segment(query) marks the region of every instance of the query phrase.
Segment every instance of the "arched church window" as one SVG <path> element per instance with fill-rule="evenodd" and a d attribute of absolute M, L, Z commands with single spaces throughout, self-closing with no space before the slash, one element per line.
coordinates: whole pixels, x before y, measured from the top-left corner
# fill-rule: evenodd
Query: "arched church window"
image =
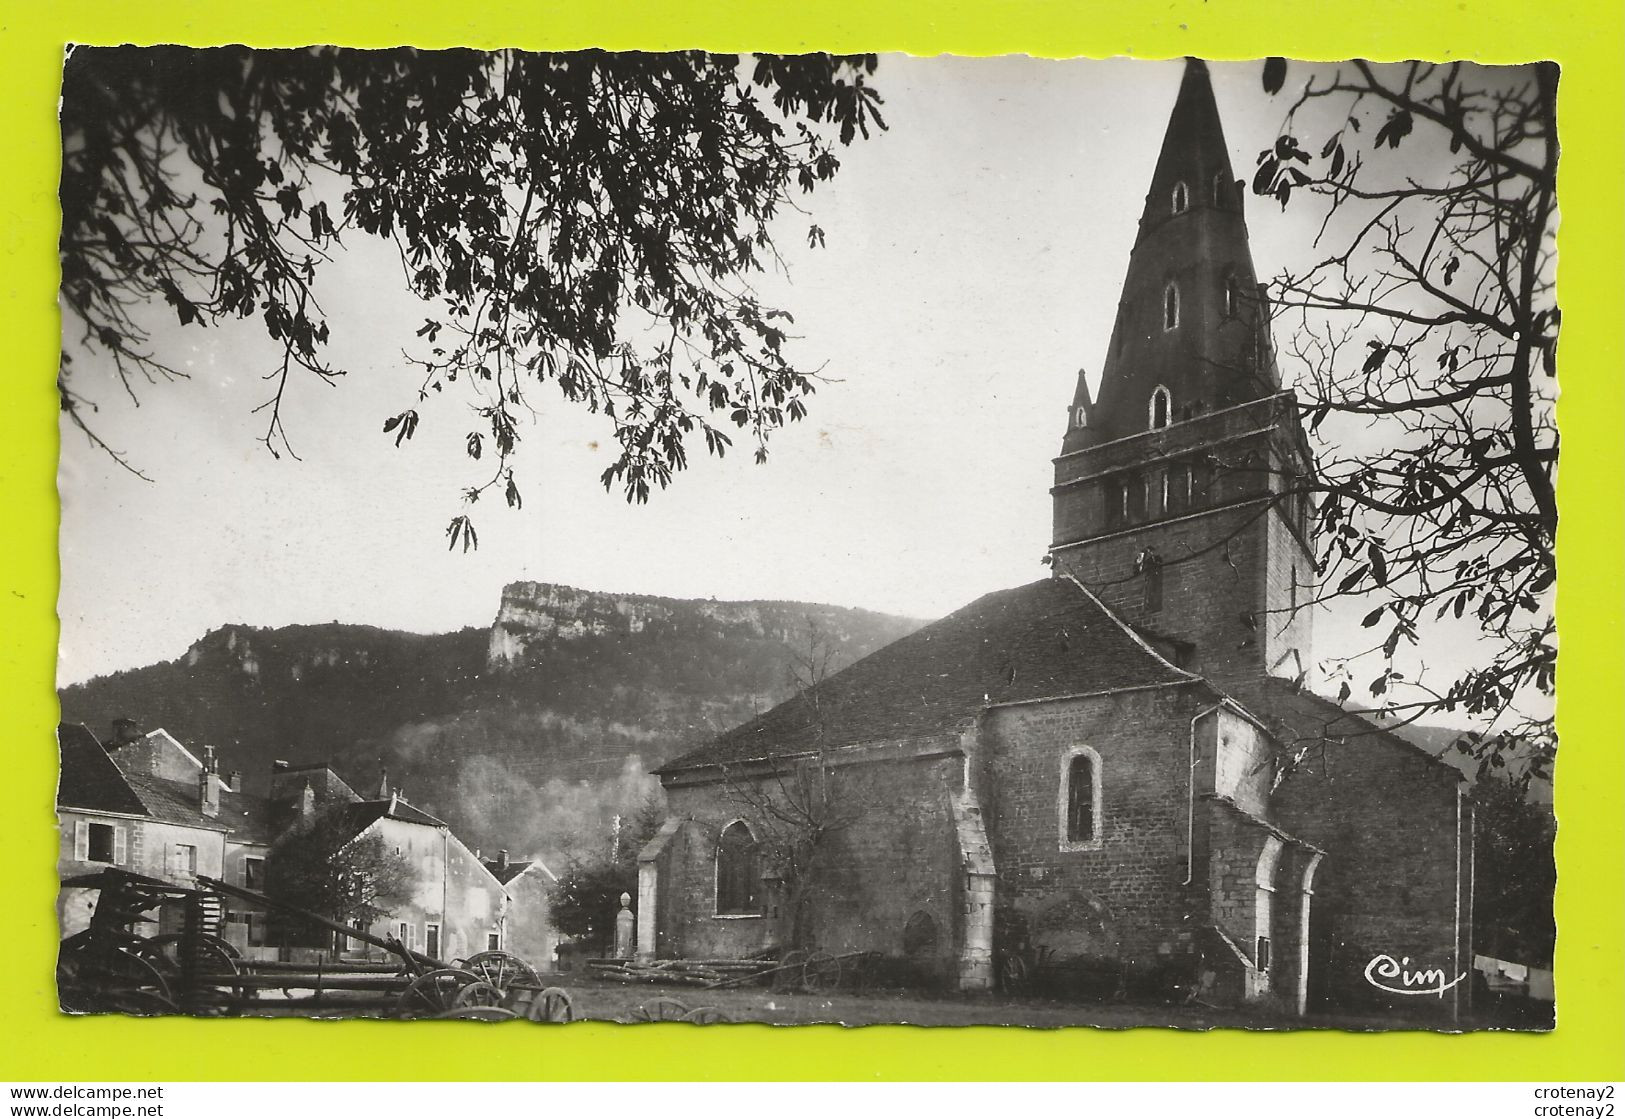
<path fill-rule="evenodd" d="M 719 839 L 716 854 L 716 892 L 715 913 L 720 916 L 757 916 L 760 911 L 758 896 L 758 844 L 748 825 L 742 820 L 736 820 L 724 829 Z"/>
<path fill-rule="evenodd" d="M 1167 388 L 1159 385 L 1152 393 L 1149 404 L 1149 423 L 1150 429 L 1155 430 L 1168 427 L 1172 411 L 1171 404 L 1171 394 Z"/>
<path fill-rule="evenodd" d="M 1174 183 L 1171 197 L 1172 213 L 1177 214 L 1185 212 L 1189 205 L 1189 189 L 1183 180 Z"/>
<path fill-rule="evenodd" d="M 1087 415 L 1086 410 L 1083 406 L 1079 406 L 1074 410 L 1073 419 L 1073 426 L 1080 429 L 1087 427 Z"/>
<path fill-rule="evenodd" d="M 1180 305 L 1178 288 L 1176 284 L 1170 282 L 1165 289 L 1164 298 L 1164 329 L 1170 331 L 1176 328 L 1179 324 Z"/>
<path fill-rule="evenodd" d="M 1068 751 L 1063 758 L 1060 803 L 1060 838 L 1063 849 L 1093 849 L 1100 847 L 1102 831 L 1101 768 L 1099 756 L 1088 746 L 1077 746 Z"/>

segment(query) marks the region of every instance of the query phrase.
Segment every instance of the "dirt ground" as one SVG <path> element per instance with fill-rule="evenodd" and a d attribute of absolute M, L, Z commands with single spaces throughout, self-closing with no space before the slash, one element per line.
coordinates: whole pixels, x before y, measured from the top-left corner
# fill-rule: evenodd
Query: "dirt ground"
<path fill-rule="evenodd" d="M 1281 1029 L 1309 1027 L 1355 1029 L 1393 1025 L 1347 1018 L 1306 1020 L 1252 1011 L 1213 1008 L 1071 1002 L 1033 997 L 944 995 L 935 997 L 917 992 L 836 992 L 828 994 L 780 993 L 757 988 L 710 990 L 678 985 L 628 984 L 561 974 L 546 979 L 570 991 L 578 1018 L 626 1022 L 638 1020 L 637 1010 L 661 999 L 676 1000 L 691 1010 L 707 1006 L 722 1011 L 731 1021 L 788 1025 L 834 1023 L 855 1026 L 894 1023 L 926 1025 L 1016 1025 L 1046 1028 L 1083 1025 L 1118 1029 L 1153 1026 L 1199 1030 L 1219 1028 Z"/>

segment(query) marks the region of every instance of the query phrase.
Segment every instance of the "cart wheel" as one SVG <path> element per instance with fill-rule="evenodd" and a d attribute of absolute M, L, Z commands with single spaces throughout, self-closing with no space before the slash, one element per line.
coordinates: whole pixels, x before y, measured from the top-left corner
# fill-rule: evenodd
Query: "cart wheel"
<path fill-rule="evenodd" d="M 505 993 L 513 983 L 525 983 L 541 986 L 539 975 L 531 965 L 521 957 L 503 951 L 492 950 L 477 953 L 458 966 Z"/>
<path fill-rule="evenodd" d="M 802 949 L 792 949 L 782 956 L 771 981 L 771 990 L 778 992 L 789 990 L 796 985 L 798 969 L 804 965 L 809 957 L 809 953 Z"/>
<path fill-rule="evenodd" d="M 842 961 L 826 952 L 813 952 L 802 967 L 802 988 L 809 993 L 817 993 L 823 991 L 832 991 L 839 987 L 842 969 Z"/>
<path fill-rule="evenodd" d="M 457 1008 L 456 999 L 465 987 L 482 981 L 473 973 L 462 969 L 446 968 L 430 971 L 415 978 L 399 997 L 396 1004 L 396 1015 L 401 1018 L 434 1017 Z"/>
<path fill-rule="evenodd" d="M 683 1017 L 683 1021 L 702 1025 L 720 1023 L 729 1023 L 733 1021 L 732 1017 L 718 1007 L 700 1007 L 692 1010 Z"/>
<path fill-rule="evenodd" d="M 187 1013 L 201 1014 L 223 1012 L 233 1003 L 251 997 L 252 991 L 233 981 L 241 970 L 237 962 L 240 956 L 229 942 L 208 933 L 198 937 L 200 962 L 205 973 L 218 979 L 199 986 L 197 1004 L 188 1007 Z M 184 974 L 179 958 L 182 934 L 171 933 L 147 939 L 133 950 L 133 954 L 150 964 L 163 974 L 168 984 L 178 990 L 183 986 Z"/>
<path fill-rule="evenodd" d="M 525 1008 L 525 1017 L 534 1022 L 563 1023 L 575 1020 L 575 1010 L 572 997 L 563 988 L 549 987 L 538 992 Z"/>
<path fill-rule="evenodd" d="M 503 992 L 491 984 L 482 980 L 477 980 L 458 991 L 453 1001 L 454 1008 L 462 1008 L 486 1006 L 500 1006 L 504 1000 Z"/>
<path fill-rule="evenodd" d="M 516 1013 L 503 1007 L 490 1005 L 459 1007 L 431 1016 L 436 1019 L 449 1020 L 502 1021 L 512 1020 L 518 1017 Z"/>
<path fill-rule="evenodd" d="M 180 1013 L 168 983 L 162 973 L 148 961 L 122 948 L 97 946 L 94 941 L 84 940 L 73 944 L 65 943 L 60 952 L 57 971 L 59 1002 L 65 1011 L 76 1013 L 119 1013 L 147 1015 Z"/>
<path fill-rule="evenodd" d="M 676 999 L 661 997 L 639 1006 L 631 1013 L 630 1021 L 638 1022 L 683 1021 L 691 1011 L 687 1005 Z"/>

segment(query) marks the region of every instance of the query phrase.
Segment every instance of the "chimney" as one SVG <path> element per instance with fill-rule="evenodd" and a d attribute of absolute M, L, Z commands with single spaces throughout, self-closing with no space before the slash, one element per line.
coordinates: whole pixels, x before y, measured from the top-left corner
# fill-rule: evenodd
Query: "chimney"
<path fill-rule="evenodd" d="M 230 790 L 234 792 L 240 792 L 241 788 L 242 774 L 240 770 L 232 770 L 228 776 L 227 783 Z"/>
<path fill-rule="evenodd" d="M 299 819 L 302 823 L 310 821 L 314 817 L 315 811 L 315 793 L 308 779 L 303 782 L 299 795 L 298 808 Z"/>
<path fill-rule="evenodd" d="M 382 800 L 391 795 L 387 769 L 380 767 L 380 777 L 374 799 Z"/>
<path fill-rule="evenodd" d="M 500 849 L 497 854 L 497 859 L 496 861 L 498 870 L 506 870 L 509 862 L 507 849 Z"/>
<path fill-rule="evenodd" d="M 206 745 L 203 749 L 203 757 L 202 766 L 198 777 L 200 810 L 204 816 L 215 817 L 219 815 L 219 783 L 217 777 L 217 764 L 213 747 Z"/>
<path fill-rule="evenodd" d="M 137 741 L 142 737 L 136 722 L 126 717 L 121 717 L 112 720 L 110 737 L 104 746 L 109 752 L 113 751 Z"/>

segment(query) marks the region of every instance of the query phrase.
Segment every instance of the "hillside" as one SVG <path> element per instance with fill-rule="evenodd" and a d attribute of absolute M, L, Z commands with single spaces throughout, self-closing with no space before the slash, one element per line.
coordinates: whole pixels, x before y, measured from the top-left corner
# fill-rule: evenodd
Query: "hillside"
<path fill-rule="evenodd" d="M 263 629 L 231 624 L 209 632 L 176 660 L 102 677 L 62 690 L 63 717 L 105 735 L 112 718 L 131 717 L 145 730 L 162 726 L 185 744 L 216 746 L 223 771 L 240 770 L 248 789 L 263 788 L 272 760 L 325 761 L 361 792 L 377 789 L 382 771 L 416 803 L 449 820 L 472 845 L 556 858 L 605 834 L 611 814 L 631 811 L 656 787 L 647 769 L 789 695 L 792 648 L 806 643 L 810 621 L 827 639 L 836 669 L 916 628 L 918 622 L 860 610 L 787 602 L 726 603 L 606 594 L 547 584 L 517 583 L 507 587 L 493 627 L 425 636 L 340 623 Z"/>

